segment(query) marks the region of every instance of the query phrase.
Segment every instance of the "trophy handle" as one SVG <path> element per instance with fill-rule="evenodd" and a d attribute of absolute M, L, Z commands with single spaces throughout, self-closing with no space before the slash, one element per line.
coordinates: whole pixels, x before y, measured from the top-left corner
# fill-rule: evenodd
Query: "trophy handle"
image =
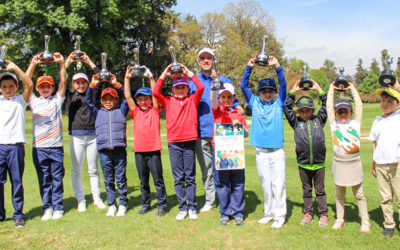
<path fill-rule="evenodd" d="M 136 60 L 136 64 L 139 65 L 140 65 L 139 62 L 139 48 L 135 48 L 134 51 L 134 57 Z"/>
<path fill-rule="evenodd" d="M 4 59 L 5 54 L 7 47 L 8 46 L 4 45 L 1 47 L 0 58 L 0 59 Z"/>
<path fill-rule="evenodd" d="M 303 68 L 303 77 L 308 77 L 307 68 L 306 64 L 305 66 L 304 64 L 302 68 Z"/>
<path fill-rule="evenodd" d="M 263 40 L 262 52 L 265 52 L 266 45 L 266 41 L 268 37 L 268 35 L 264 35 Z"/>
<path fill-rule="evenodd" d="M 102 69 L 106 69 L 107 67 L 106 68 L 107 53 L 103 52 L 101 53 L 102 65 Z"/>
<path fill-rule="evenodd" d="M 45 51 L 48 51 L 48 45 L 50 38 L 50 36 L 49 35 L 45 35 L 44 37 L 45 47 Z"/>
<path fill-rule="evenodd" d="M 345 72 L 344 67 L 340 67 L 339 70 L 341 76 L 344 76 L 344 70 Z"/>
<path fill-rule="evenodd" d="M 175 47 L 174 46 L 170 46 L 169 48 L 171 56 L 173 60 L 173 63 L 176 64 L 177 63 L 176 58 Z"/>

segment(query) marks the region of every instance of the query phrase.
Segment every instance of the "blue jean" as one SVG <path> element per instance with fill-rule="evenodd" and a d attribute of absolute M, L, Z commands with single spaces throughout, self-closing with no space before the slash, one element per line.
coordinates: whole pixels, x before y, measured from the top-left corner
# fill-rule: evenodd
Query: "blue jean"
<path fill-rule="evenodd" d="M 196 141 L 189 141 L 185 142 L 169 142 L 168 145 L 172 172 L 174 177 L 174 185 L 179 205 L 179 211 L 196 210 L 197 205 L 196 200 L 196 188 L 195 177 L 196 173 L 195 158 L 195 149 Z"/>
<path fill-rule="evenodd" d="M 24 159 L 25 153 L 24 146 L 21 142 L 17 144 L 12 144 L 8 145 L 4 144 L 0 144 L 0 221 L 5 220 L 6 216 L 6 211 L 4 205 L 4 185 L 7 181 L 7 171 L 11 182 L 12 190 L 12 201 L 14 209 L 13 220 L 21 219 L 25 219 L 25 215 L 23 214 L 24 196 L 23 185 L 22 178 L 24 170 Z"/>
<path fill-rule="evenodd" d="M 64 210 L 63 201 L 63 195 L 64 191 L 63 186 L 63 180 L 65 172 L 63 162 L 64 156 L 63 147 L 56 147 L 54 148 L 33 148 L 32 155 L 33 153 L 33 160 L 36 170 L 38 178 L 40 193 L 42 199 L 43 205 L 43 210 L 51 209 L 56 210 Z"/>
<path fill-rule="evenodd" d="M 106 189 L 107 197 L 107 202 L 109 206 L 113 205 L 117 206 L 116 197 L 115 180 L 118 188 L 118 193 L 120 202 L 119 205 L 127 207 L 128 201 L 127 194 L 128 190 L 126 174 L 127 157 L 127 153 L 125 148 L 119 148 L 121 147 L 110 150 L 100 150 L 99 153 L 100 162 L 103 174 Z"/>
<path fill-rule="evenodd" d="M 221 216 L 221 218 L 233 216 L 234 218 L 239 217 L 245 217 L 243 212 L 245 204 L 244 195 L 245 171 L 244 169 L 236 170 L 216 170 L 214 165 L 214 181 L 216 189 L 216 192 L 218 196 Z"/>

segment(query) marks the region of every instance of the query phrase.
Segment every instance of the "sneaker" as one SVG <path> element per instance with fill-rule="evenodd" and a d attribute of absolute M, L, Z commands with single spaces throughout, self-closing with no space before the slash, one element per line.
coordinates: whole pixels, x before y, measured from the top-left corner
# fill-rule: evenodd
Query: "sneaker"
<path fill-rule="evenodd" d="M 26 223 L 25 223 L 24 219 L 19 219 L 15 220 L 15 227 L 18 228 L 24 227 Z"/>
<path fill-rule="evenodd" d="M 46 221 L 52 219 L 53 213 L 53 209 L 46 209 L 44 212 L 43 216 L 41 218 L 42 221 Z"/>
<path fill-rule="evenodd" d="M 163 209 L 158 209 L 157 214 L 156 212 L 156 217 L 161 217 L 165 215 L 166 213 L 167 212 Z"/>
<path fill-rule="evenodd" d="M 126 206 L 120 205 L 119 205 L 117 214 L 115 215 L 118 217 L 122 217 L 126 215 L 126 210 L 127 210 Z"/>
<path fill-rule="evenodd" d="M 324 227 L 328 226 L 328 216 L 324 214 L 320 216 L 319 225 L 320 227 Z"/>
<path fill-rule="evenodd" d="M 139 210 L 138 214 L 141 215 L 148 213 L 150 210 L 150 208 L 148 207 L 142 207 L 141 210 Z"/>
<path fill-rule="evenodd" d="M 85 212 L 86 210 L 86 201 L 82 201 L 78 203 L 78 207 L 77 208 L 78 212 Z"/>
<path fill-rule="evenodd" d="M 186 211 L 180 211 L 176 217 L 175 219 L 178 221 L 180 221 L 184 220 L 184 219 L 187 215 L 188 212 Z"/>
<path fill-rule="evenodd" d="M 193 220 L 197 220 L 198 218 L 196 211 L 197 210 L 189 210 L 189 219 Z"/>
<path fill-rule="evenodd" d="M 334 230 L 338 230 L 343 227 L 345 223 L 344 219 L 337 219 L 334 224 L 332 228 Z"/>
<path fill-rule="evenodd" d="M 228 217 L 225 217 L 221 218 L 221 219 L 219 223 L 220 225 L 224 225 L 224 226 L 229 224 L 229 222 L 230 222 Z"/>
<path fill-rule="evenodd" d="M 258 223 L 261 224 L 266 224 L 272 220 L 273 220 L 273 217 L 265 215 L 264 217 L 258 220 Z"/>
<path fill-rule="evenodd" d="M 394 232 L 394 229 L 385 228 L 383 234 L 383 236 L 388 237 L 392 237 Z"/>
<path fill-rule="evenodd" d="M 285 222 L 285 217 L 280 217 L 276 219 L 274 219 L 273 225 L 272 223 L 271 228 L 275 228 L 277 229 L 282 227 Z"/>
<path fill-rule="evenodd" d="M 112 205 L 111 207 L 110 205 L 106 214 L 107 217 L 114 217 L 116 213 L 117 209 L 115 205 Z"/>
<path fill-rule="evenodd" d="M 313 217 L 310 213 L 306 213 L 303 217 L 301 221 L 300 222 L 301 225 L 305 225 L 313 221 Z"/>
<path fill-rule="evenodd" d="M 364 233 L 368 233 L 370 230 L 370 224 L 368 220 L 363 220 L 361 223 L 361 225 L 360 232 Z"/>
<path fill-rule="evenodd" d="M 95 200 L 94 203 L 95 206 L 99 209 L 105 209 L 106 207 L 106 206 L 100 198 L 99 200 Z"/>
<path fill-rule="evenodd" d="M 244 225 L 244 221 L 242 217 L 236 217 L 235 219 L 234 217 L 235 225 L 239 226 Z"/>
<path fill-rule="evenodd" d="M 52 217 L 53 220 L 56 220 L 62 218 L 63 216 L 64 211 L 62 210 L 54 210 Z"/>
<path fill-rule="evenodd" d="M 206 204 L 200 209 L 200 213 L 206 212 L 210 211 L 213 207 L 212 205 Z"/>

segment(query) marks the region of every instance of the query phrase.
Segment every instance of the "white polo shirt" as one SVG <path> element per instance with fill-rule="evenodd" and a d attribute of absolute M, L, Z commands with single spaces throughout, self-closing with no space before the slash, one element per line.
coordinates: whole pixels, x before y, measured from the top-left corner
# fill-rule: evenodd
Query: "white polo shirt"
<path fill-rule="evenodd" d="M 24 143 L 26 142 L 25 135 L 25 114 L 28 103 L 24 100 L 23 95 L 18 95 L 8 99 L 1 95 L 0 98 L 0 144 L 7 144 Z"/>

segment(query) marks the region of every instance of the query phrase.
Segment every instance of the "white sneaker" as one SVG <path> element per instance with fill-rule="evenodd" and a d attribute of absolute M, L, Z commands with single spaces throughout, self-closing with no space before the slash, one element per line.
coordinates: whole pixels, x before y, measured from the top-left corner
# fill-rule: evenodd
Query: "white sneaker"
<path fill-rule="evenodd" d="M 258 223 L 261 224 L 266 224 L 272 220 L 274 219 L 270 216 L 265 215 L 264 217 L 258 220 Z"/>
<path fill-rule="evenodd" d="M 117 217 L 121 217 L 126 215 L 126 210 L 127 210 L 126 206 L 119 205 L 117 214 L 116 215 Z"/>
<path fill-rule="evenodd" d="M 54 210 L 52 217 L 53 220 L 56 220 L 62 218 L 63 216 L 64 211 L 62 210 Z"/>
<path fill-rule="evenodd" d="M 99 200 L 95 200 L 94 203 L 95 206 L 99 209 L 105 209 L 106 207 L 106 206 L 100 198 Z"/>
<path fill-rule="evenodd" d="M 111 207 L 110 205 L 106 214 L 107 217 L 114 217 L 116 213 L 117 209 L 115 205 L 112 205 Z"/>
<path fill-rule="evenodd" d="M 282 227 L 285 222 L 285 217 L 280 217 L 276 219 L 274 219 L 273 225 L 272 223 L 271 228 L 277 228 L 277 229 Z"/>
<path fill-rule="evenodd" d="M 77 208 L 78 212 L 85 212 L 86 210 L 86 201 L 82 201 L 78 203 L 78 207 Z"/>
<path fill-rule="evenodd" d="M 213 207 L 212 205 L 206 204 L 200 209 L 201 214 L 203 212 L 207 212 L 211 210 Z"/>
<path fill-rule="evenodd" d="M 41 218 L 42 221 L 48 221 L 46 220 L 52 219 L 53 213 L 53 209 L 50 208 L 50 209 L 45 210 L 43 216 Z"/>
<path fill-rule="evenodd" d="M 188 212 L 186 211 L 180 211 L 176 217 L 175 219 L 178 221 L 180 221 L 184 220 L 184 219 L 187 215 Z"/>
<path fill-rule="evenodd" d="M 193 220 L 197 220 L 198 218 L 196 211 L 197 210 L 189 210 L 189 219 Z"/>

